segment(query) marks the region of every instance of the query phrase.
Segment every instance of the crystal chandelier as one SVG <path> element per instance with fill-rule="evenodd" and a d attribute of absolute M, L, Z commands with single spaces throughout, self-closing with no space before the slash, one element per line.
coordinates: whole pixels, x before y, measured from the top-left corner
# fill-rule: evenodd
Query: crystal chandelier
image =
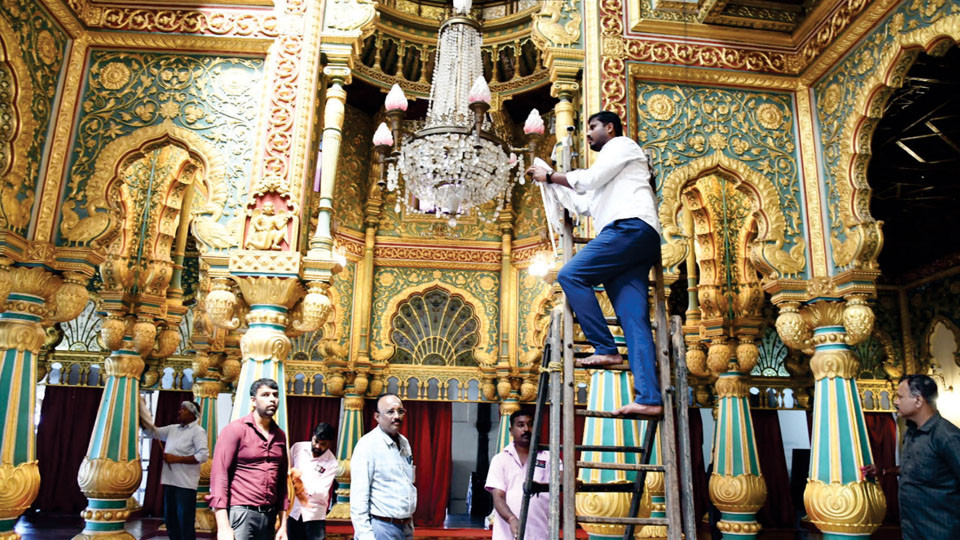
<path fill-rule="evenodd" d="M 491 93 L 482 73 L 481 47 L 482 39 L 479 22 L 469 16 L 471 0 L 454 0 L 454 14 L 441 24 L 427 116 L 421 128 L 402 142 L 401 124 L 408 102 L 396 83 L 386 98 L 385 107 L 390 128 L 383 122 L 373 137 L 385 173 L 380 185 L 389 191 L 398 190 L 401 174 L 406 193 L 398 193 L 397 212 L 403 199 L 408 211 L 434 213 L 438 216 L 448 216 L 450 225 L 455 227 L 457 218 L 473 208 L 494 200 L 496 204 L 493 219 L 497 218 L 509 198 L 513 179 L 523 184 L 523 159 L 495 134 L 487 113 L 490 107 Z"/>

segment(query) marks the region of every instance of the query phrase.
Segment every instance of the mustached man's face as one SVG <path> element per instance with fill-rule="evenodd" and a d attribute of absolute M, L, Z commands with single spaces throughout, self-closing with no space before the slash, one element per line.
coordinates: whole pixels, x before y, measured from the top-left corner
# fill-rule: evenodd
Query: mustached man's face
<path fill-rule="evenodd" d="M 401 426 L 406 412 L 400 399 L 395 396 L 386 396 L 379 400 L 375 415 L 375 419 L 382 430 L 391 436 L 396 436 L 399 432 Z"/>
<path fill-rule="evenodd" d="M 258 388 L 255 396 L 253 397 L 254 407 L 260 417 L 272 417 L 276 413 L 279 401 L 279 394 L 277 389 L 272 389 L 265 385 Z"/>
<path fill-rule="evenodd" d="M 514 442 L 518 446 L 525 447 L 529 447 L 532 435 L 533 419 L 532 417 L 524 415 L 516 418 L 510 428 L 510 432 Z"/>
<path fill-rule="evenodd" d="M 311 440 L 312 446 L 312 452 L 314 457 L 319 457 L 329 449 L 331 445 L 331 440 L 320 440 L 313 436 Z"/>
<path fill-rule="evenodd" d="M 907 381 L 903 381 L 899 384 L 896 399 L 895 397 L 894 403 L 900 417 L 908 420 L 914 417 L 921 409 L 923 401 L 921 397 L 912 395 Z"/>
<path fill-rule="evenodd" d="M 190 410 L 183 406 L 181 406 L 178 411 L 178 422 L 181 424 L 188 424 L 197 419 Z"/>
<path fill-rule="evenodd" d="M 592 151 L 600 151 L 607 142 L 614 137 L 614 128 L 613 124 L 602 124 L 599 120 L 595 119 L 589 122 L 586 137 L 587 142 Z"/>

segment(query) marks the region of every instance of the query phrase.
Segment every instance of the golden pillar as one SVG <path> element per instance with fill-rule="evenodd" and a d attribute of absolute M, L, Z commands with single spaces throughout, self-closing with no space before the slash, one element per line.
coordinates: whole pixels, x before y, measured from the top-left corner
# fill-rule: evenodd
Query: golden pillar
<path fill-rule="evenodd" d="M 850 294 L 842 302 L 835 299 L 815 299 L 805 304 L 791 301 L 782 303 L 776 325 L 781 338 L 789 347 L 807 351 L 814 349 L 809 365 L 815 380 L 814 405 L 809 479 L 804 493 L 804 504 L 810 519 L 823 533 L 824 538 L 843 539 L 868 538 L 881 524 L 886 511 L 886 501 L 880 486 L 873 480 L 861 479 L 860 467 L 874 463 L 856 383 L 859 361 L 851 348 L 871 335 L 874 315 L 863 294 Z"/>
<path fill-rule="evenodd" d="M 0 265 L 0 304 L 4 305 L 0 317 L 0 420 L 0 539 L 20 538 L 13 530 L 18 517 L 33 503 L 39 490 L 40 478 L 36 452 L 34 422 L 37 374 L 37 358 L 45 338 L 44 325 L 75 318 L 87 302 L 86 276 L 68 275 L 66 280 L 41 267 L 10 267 L 11 260 L 4 260 Z"/>
<path fill-rule="evenodd" d="M 346 93 L 344 86 L 350 83 L 351 71 L 347 63 L 331 63 L 322 70 L 328 81 L 323 113 L 321 180 L 317 229 L 310 243 L 310 249 L 317 252 L 319 257 L 328 259 L 332 256 L 333 242 L 331 224 L 338 161 L 342 137 L 342 129 L 345 112 Z"/>
<path fill-rule="evenodd" d="M 341 419 L 338 439 L 337 454 L 339 464 L 337 477 L 338 487 L 336 491 L 336 502 L 326 518 L 333 520 L 350 520 L 350 464 L 354 447 L 364 433 L 363 418 L 364 399 L 361 392 L 353 385 L 357 380 L 353 377 L 347 377 L 344 389 L 344 410 Z"/>

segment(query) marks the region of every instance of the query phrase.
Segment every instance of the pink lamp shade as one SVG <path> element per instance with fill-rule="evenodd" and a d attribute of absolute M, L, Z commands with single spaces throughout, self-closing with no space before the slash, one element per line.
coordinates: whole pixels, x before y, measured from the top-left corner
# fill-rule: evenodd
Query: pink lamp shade
<path fill-rule="evenodd" d="M 482 102 L 488 104 L 491 102 L 491 93 L 488 85 L 483 76 L 481 75 L 477 77 L 468 94 L 468 103 Z"/>
<path fill-rule="evenodd" d="M 525 134 L 544 134 L 545 130 L 544 122 L 537 109 L 532 109 L 525 122 L 523 130 Z"/>
<path fill-rule="evenodd" d="M 392 134 L 386 123 L 381 122 L 373 136 L 373 144 L 379 146 L 392 146 L 394 142 Z"/>
<path fill-rule="evenodd" d="M 408 102 L 402 90 L 399 85 L 395 83 L 387 95 L 385 102 L 385 109 L 388 111 L 400 110 L 401 111 L 406 111 L 408 106 Z"/>

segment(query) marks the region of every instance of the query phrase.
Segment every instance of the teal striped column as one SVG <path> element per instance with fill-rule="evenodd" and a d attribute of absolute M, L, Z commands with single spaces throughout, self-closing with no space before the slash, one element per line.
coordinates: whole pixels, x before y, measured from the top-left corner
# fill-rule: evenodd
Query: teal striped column
<path fill-rule="evenodd" d="M 815 349 L 810 364 L 815 384 L 810 473 L 804 495 L 804 504 L 811 522 L 821 530 L 825 539 L 867 539 L 881 524 L 886 511 L 886 502 L 882 491 L 874 480 L 861 480 L 860 467 L 874 463 L 855 379 L 859 370 L 859 362 L 850 346 L 870 335 L 873 321 L 872 310 L 859 298 L 851 298 L 846 303 L 821 300 L 804 307 L 804 318 L 815 322 L 811 342 Z"/>
<path fill-rule="evenodd" d="M 214 514 L 205 497 L 210 494 L 210 478 L 213 454 L 212 450 L 215 446 L 218 434 L 217 409 L 217 400 L 222 387 L 219 378 L 219 370 L 211 364 L 222 358 L 222 354 L 197 353 L 206 357 L 206 366 L 203 377 L 198 377 L 194 383 L 192 389 L 195 399 L 200 407 L 200 416 L 197 423 L 206 431 L 208 447 L 211 451 L 209 459 L 201 465 L 201 469 L 196 500 L 195 526 L 198 531 L 209 532 L 216 531 L 216 523 Z"/>
<path fill-rule="evenodd" d="M 749 388 L 740 372 L 728 371 L 720 374 L 715 384 L 718 400 L 718 415 L 715 433 L 713 454 L 714 470 L 709 480 L 709 493 L 712 501 L 721 512 L 722 518 L 718 525 L 725 539 L 738 539 L 755 538 L 761 528 L 754 515 L 763 505 L 766 498 L 766 486 L 760 468 L 751 416 L 748 402 Z"/>
<path fill-rule="evenodd" d="M 12 282 L 14 292 L 5 295 L 4 312 L 0 314 L 0 435 L 0 538 L 18 538 L 13 529 L 20 515 L 32 504 L 39 490 L 40 478 L 36 453 L 34 418 L 36 397 L 37 357 L 46 335 L 42 326 L 43 315 L 47 310 L 45 305 L 59 281 L 54 275 L 39 268 L 33 269 L 20 268 L 5 274 Z"/>
<path fill-rule="evenodd" d="M 496 446 L 494 455 L 502 451 L 512 440 L 510 432 L 510 416 L 521 408 L 517 396 L 513 395 L 501 401 L 499 407 L 500 417 L 496 440 Z M 540 441 L 545 444 L 548 441 Z M 546 420 L 546 415 L 543 419 Z"/>
<path fill-rule="evenodd" d="M 356 392 L 352 377 L 349 379 L 344 388 L 343 411 L 341 418 L 337 443 L 337 456 L 340 465 L 337 478 L 338 486 L 336 493 L 336 502 L 326 519 L 339 520 L 350 520 L 350 462 L 354 448 L 364 433 L 363 416 L 364 398 Z"/>
<path fill-rule="evenodd" d="M 633 388 L 628 371 L 592 370 L 590 377 L 588 410 L 612 412 L 633 401 Z M 595 445 L 640 446 L 647 423 L 632 420 L 586 417 L 582 444 Z M 600 517 L 625 517 L 629 512 L 631 493 L 576 493 L 576 511 L 578 515 Z M 637 472 L 580 468 L 577 478 L 583 482 L 598 483 L 634 483 Z M 632 453 L 588 451 L 582 453 L 582 460 L 607 463 L 640 464 L 640 455 Z M 625 530 L 624 525 L 582 524 L 591 539 L 622 538 Z"/>
<path fill-rule="evenodd" d="M 131 540 L 135 538 L 124 530 L 124 524 L 128 516 L 127 500 L 140 485 L 142 474 L 139 450 L 139 379 L 145 363 L 135 349 L 134 340 L 129 331 L 121 340 L 117 349 L 106 359 L 104 370 L 107 377 L 87 453 L 78 472 L 78 482 L 83 493 L 88 499 L 88 505 L 81 515 L 85 521 L 85 528 L 74 540 L 106 536 Z M 104 340 L 109 344 L 114 341 L 105 336 Z M 106 325 L 103 332 L 109 331 Z"/>

